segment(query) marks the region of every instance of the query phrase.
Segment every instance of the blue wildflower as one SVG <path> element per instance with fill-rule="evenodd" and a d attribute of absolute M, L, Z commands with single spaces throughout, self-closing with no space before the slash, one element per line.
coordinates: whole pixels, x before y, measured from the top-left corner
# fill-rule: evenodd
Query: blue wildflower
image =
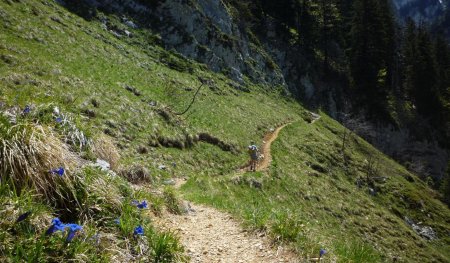
<path fill-rule="evenodd" d="M 66 242 L 71 242 L 71 241 L 75 236 L 75 235 L 78 231 L 82 230 L 82 226 L 81 226 L 77 224 L 68 224 L 65 226 L 69 228 L 69 232 L 67 238 L 66 237 Z"/>
<path fill-rule="evenodd" d="M 23 111 L 24 114 L 26 114 L 30 113 L 31 109 L 32 108 L 28 105 L 27 104 Z"/>
<path fill-rule="evenodd" d="M 62 167 L 57 168 L 59 169 L 54 169 L 49 172 L 52 174 L 58 174 L 59 176 L 63 176 L 65 172 L 65 169 Z"/>
<path fill-rule="evenodd" d="M 59 218 L 54 218 L 52 221 L 52 226 L 47 230 L 45 234 L 48 235 L 53 234 L 55 232 L 60 231 L 64 231 L 66 225 L 61 222 Z"/>
<path fill-rule="evenodd" d="M 320 249 L 320 257 L 321 257 L 327 253 L 328 252 L 324 249 Z"/>
<path fill-rule="evenodd" d="M 144 199 L 144 201 L 141 202 L 143 203 L 138 204 L 137 207 L 141 209 L 144 209 L 148 207 L 147 204 L 147 203 Z"/>
<path fill-rule="evenodd" d="M 29 212 L 26 212 L 22 214 L 17 218 L 16 223 L 18 223 L 26 219 L 31 213 L 31 211 L 27 211 Z"/>
<path fill-rule="evenodd" d="M 119 218 L 118 218 L 114 220 L 114 223 L 118 225 L 120 225 L 120 223 L 121 223 Z"/>
<path fill-rule="evenodd" d="M 58 117 L 54 120 L 58 123 L 61 123 L 62 122 L 62 118 L 60 117 Z"/>
<path fill-rule="evenodd" d="M 143 230 L 142 226 L 138 225 L 140 226 L 137 226 L 134 230 L 134 234 L 135 236 L 140 235 L 144 235 L 144 228 Z"/>

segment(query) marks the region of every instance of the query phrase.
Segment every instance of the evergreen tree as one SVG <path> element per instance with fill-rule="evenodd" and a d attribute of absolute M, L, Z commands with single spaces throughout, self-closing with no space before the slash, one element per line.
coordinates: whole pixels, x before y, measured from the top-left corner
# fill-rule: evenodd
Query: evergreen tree
<path fill-rule="evenodd" d="M 432 42 L 428 31 L 423 26 L 419 26 L 417 34 L 417 51 L 415 55 L 415 60 L 413 64 L 412 78 L 413 82 L 411 93 L 413 100 L 417 107 L 418 112 L 423 115 L 432 117 L 439 111 L 439 102 L 437 74 L 436 65 L 433 54 Z"/>
<path fill-rule="evenodd" d="M 323 53 L 324 57 L 323 63 L 324 65 L 325 76 L 327 75 L 329 63 L 329 55 L 330 43 L 333 42 L 337 38 L 338 34 L 337 26 L 339 23 L 340 18 L 336 4 L 334 1 L 328 0 L 320 0 L 320 21 L 319 19 L 320 26 L 320 47 Z"/>
<path fill-rule="evenodd" d="M 299 37 L 299 41 L 298 42 L 302 48 L 306 51 L 307 55 L 312 56 L 312 53 L 317 42 L 318 35 L 318 24 L 316 19 L 315 14 L 317 10 L 317 5 L 311 1 L 305 0 L 298 0 L 297 9 L 298 14 L 298 18 L 297 29 Z"/>
<path fill-rule="evenodd" d="M 352 21 L 351 38 L 350 63 L 351 73 L 353 85 L 363 105 L 367 105 L 370 115 L 377 118 L 382 117 L 387 118 L 386 106 L 385 106 L 391 71 L 390 65 L 393 61 L 392 52 L 393 47 L 392 24 L 391 17 L 384 14 L 387 11 L 381 8 L 385 6 L 380 4 L 383 0 L 379 1 L 375 0 L 356 0 L 354 3 L 354 16 Z"/>
<path fill-rule="evenodd" d="M 434 54 L 436 61 L 438 80 L 438 88 L 440 96 L 444 95 L 448 87 L 450 87 L 450 50 L 449 45 L 442 35 L 438 35 L 434 43 Z"/>
<path fill-rule="evenodd" d="M 402 65 L 403 75 L 402 73 L 403 87 L 402 92 L 406 97 L 405 99 L 411 100 L 410 95 L 413 89 L 415 80 L 414 77 L 415 72 L 414 72 L 416 60 L 417 46 L 417 29 L 415 23 L 412 19 L 407 19 L 406 24 L 403 41 L 402 50 L 402 57 L 403 55 Z"/>

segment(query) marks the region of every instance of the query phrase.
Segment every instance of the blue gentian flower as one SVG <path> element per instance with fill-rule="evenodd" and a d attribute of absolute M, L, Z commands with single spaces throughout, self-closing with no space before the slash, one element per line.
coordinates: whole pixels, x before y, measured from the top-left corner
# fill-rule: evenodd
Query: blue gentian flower
<path fill-rule="evenodd" d="M 114 223 L 118 225 L 120 225 L 120 223 L 121 223 L 119 218 L 118 218 L 114 220 Z"/>
<path fill-rule="evenodd" d="M 62 118 L 60 117 L 58 117 L 54 120 L 58 123 L 61 123 L 62 122 Z"/>
<path fill-rule="evenodd" d="M 18 223 L 26 219 L 31 213 L 31 211 L 27 211 L 29 212 L 26 212 L 22 214 L 17 218 L 16 223 Z"/>
<path fill-rule="evenodd" d="M 134 234 L 135 236 L 140 235 L 144 235 L 144 228 L 143 230 L 142 226 L 138 225 L 140 226 L 137 226 L 134 230 Z"/>
<path fill-rule="evenodd" d="M 49 172 L 53 174 L 58 174 L 59 176 L 63 176 L 65 172 L 65 169 L 62 167 L 57 168 L 59 169 L 54 169 Z"/>
<path fill-rule="evenodd" d="M 147 203 L 144 199 L 144 201 L 141 202 L 143 203 L 138 204 L 137 207 L 141 209 L 147 208 L 148 206 L 147 207 Z"/>
<path fill-rule="evenodd" d="M 66 237 L 66 242 L 71 242 L 71 241 L 75 236 L 75 235 L 78 231 L 82 230 L 82 226 L 81 226 L 77 224 L 68 224 L 65 226 L 69 228 L 69 232 L 67 238 Z"/>
<path fill-rule="evenodd" d="M 324 249 L 320 249 L 320 257 L 321 257 L 327 253 L 328 252 Z"/>
<path fill-rule="evenodd" d="M 26 106 L 23 111 L 24 114 L 26 114 L 30 113 L 31 109 L 29 105 L 26 105 Z"/>
<path fill-rule="evenodd" d="M 47 230 L 45 234 L 48 235 L 53 234 L 55 232 L 60 231 L 64 231 L 66 225 L 61 222 L 59 218 L 54 218 L 52 221 L 52 226 Z"/>

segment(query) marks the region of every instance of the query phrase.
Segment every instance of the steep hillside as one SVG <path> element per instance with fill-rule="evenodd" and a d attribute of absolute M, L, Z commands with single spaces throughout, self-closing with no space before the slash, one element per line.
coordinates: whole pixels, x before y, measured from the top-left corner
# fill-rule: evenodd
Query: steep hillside
<path fill-rule="evenodd" d="M 378 262 L 397 259 L 401 261 L 446 262 L 449 258 L 450 211 L 423 182 L 323 113 L 321 119 L 313 123 L 309 111 L 287 95 L 282 85 L 267 87 L 269 81 L 257 84 L 246 74 L 236 78 L 229 72 L 221 72 L 165 48 L 163 42 L 169 35 L 160 35 L 136 24 L 127 17 L 117 16 L 113 10 L 95 11 L 99 19 L 87 20 L 75 14 L 76 10 L 53 1 L 20 1 L 0 0 L 0 137 L 0 262 L 39 261 L 123 262 L 128 261 L 175 262 L 188 260 L 177 233 L 161 230 L 153 224 L 165 211 L 182 212 L 177 192 L 169 186 L 177 177 L 189 177 L 188 182 L 181 188 L 184 198 L 233 213 L 248 229 L 262 231 L 278 242 L 293 246 L 299 259 L 315 255 L 322 247 L 328 251 L 326 259 L 330 261 Z M 259 143 L 269 130 L 290 122 L 280 133 L 279 139 L 272 144 L 272 164 L 266 172 L 240 173 L 237 169 L 247 161 L 246 145 L 253 140 Z M 258 57 L 247 69 L 259 68 Z M 268 75 L 260 67 L 256 78 Z M 251 51 L 263 57 L 256 47 Z M 65 225 L 51 220 L 58 217 Z M 277 70 L 269 78 L 277 79 Z"/>

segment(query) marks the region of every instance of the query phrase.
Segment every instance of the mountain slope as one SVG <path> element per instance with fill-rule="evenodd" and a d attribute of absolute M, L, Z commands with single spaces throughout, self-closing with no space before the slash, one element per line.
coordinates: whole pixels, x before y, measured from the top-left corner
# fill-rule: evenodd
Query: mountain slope
<path fill-rule="evenodd" d="M 309 113 L 295 101 L 284 96 L 284 90 L 256 85 L 244 78 L 239 83 L 222 74 L 212 72 L 205 66 L 161 47 L 157 35 L 143 28 L 134 28 L 116 16 L 106 13 L 98 13 L 111 23 L 106 31 L 100 20 L 85 20 L 52 1 L 1 1 L 0 12 L 2 31 L 0 35 L 0 100 L 2 140 L 9 142 L 15 122 L 34 130 L 41 126 L 47 136 L 61 143 L 64 154 L 77 160 L 70 164 L 64 157 L 56 160 L 68 165 L 65 176 L 75 183 L 69 192 L 64 189 L 66 181 L 53 179 L 47 171 L 62 165 L 55 161 L 23 173 L 27 180 L 19 181 L 3 170 L 1 176 L 13 181 L 1 181 L 0 202 L 4 208 L 0 222 L 0 259 L 17 260 L 21 259 L 98 261 L 157 260 L 160 255 L 175 255 L 170 260 L 181 260 L 182 249 L 177 246 L 176 235 L 154 229 L 151 222 L 164 208 L 172 206 L 170 190 L 162 194 L 158 190 L 169 178 L 187 176 L 191 178 L 183 188 L 187 198 L 230 211 L 251 227 L 267 231 L 275 240 L 288 242 L 298 250 L 298 257 L 314 256 L 321 246 L 329 250 L 329 257 L 344 261 L 355 253 L 368 253 L 374 261 L 399 257 L 407 262 L 419 258 L 425 262 L 432 258 L 443 263 L 449 258 L 447 250 L 450 212 L 422 182 L 356 136 L 348 137 L 344 163 L 340 149 L 344 128 L 325 115 L 313 124 L 308 124 Z M 251 141 L 262 137 L 269 129 L 290 121 L 295 122 L 280 133 L 280 141 L 273 142 L 273 163 L 268 173 L 245 174 L 235 179 L 235 171 L 246 159 L 245 147 Z M 50 225 L 51 218 L 57 216 L 65 222 L 76 222 L 85 228 L 69 245 L 60 235 L 38 238 Z M 356 178 L 364 176 L 374 157 L 378 173 L 388 178 L 386 183 L 374 183 L 378 193 L 374 198 L 367 194 L 368 189 L 362 177 L 360 190 L 355 185 Z M 75 147 L 67 134 L 69 125 L 55 118 L 55 105 L 78 131 L 82 131 L 95 147 Z M 52 195 L 56 200 L 48 199 L 35 184 L 27 184 L 28 179 L 42 178 L 69 196 Z M 438 239 L 427 242 L 405 222 L 405 216 L 432 228 Z M 83 165 L 97 160 L 107 158 L 117 176 Z M 144 213 L 130 204 L 133 199 L 149 201 L 150 210 Z M 98 150 L 106 145 L 120 154 L 120 160 L 114 160 Z M 133 237 L 133 229 L 141 223 L 145 230 L 145 238 Z M 189 106 L 197 88 L 203 84 L 193 105 L 186 114 L 177 116 Z M 22 223 L 13 223 L 17 217 L 29 210 L 33 213 Z M 251 180 L 261 181 L 262 189 L 256 189 L 249 186 Z M 133 185 L 123 179 L 143 181 L 142 185 Z M 8 167 L 3 151 L 1 167 Z M 121 222 L 118 228 L 113 222 L 118 216 Z M 132 36 L 118 35 L 127 30 Z M 24 191 L 16 191 L 15 185 L 23 187 Z M 54 149 L 44 149 L 49 155 Z M 75 199 L 65 204 L 68 197 Z"/>

